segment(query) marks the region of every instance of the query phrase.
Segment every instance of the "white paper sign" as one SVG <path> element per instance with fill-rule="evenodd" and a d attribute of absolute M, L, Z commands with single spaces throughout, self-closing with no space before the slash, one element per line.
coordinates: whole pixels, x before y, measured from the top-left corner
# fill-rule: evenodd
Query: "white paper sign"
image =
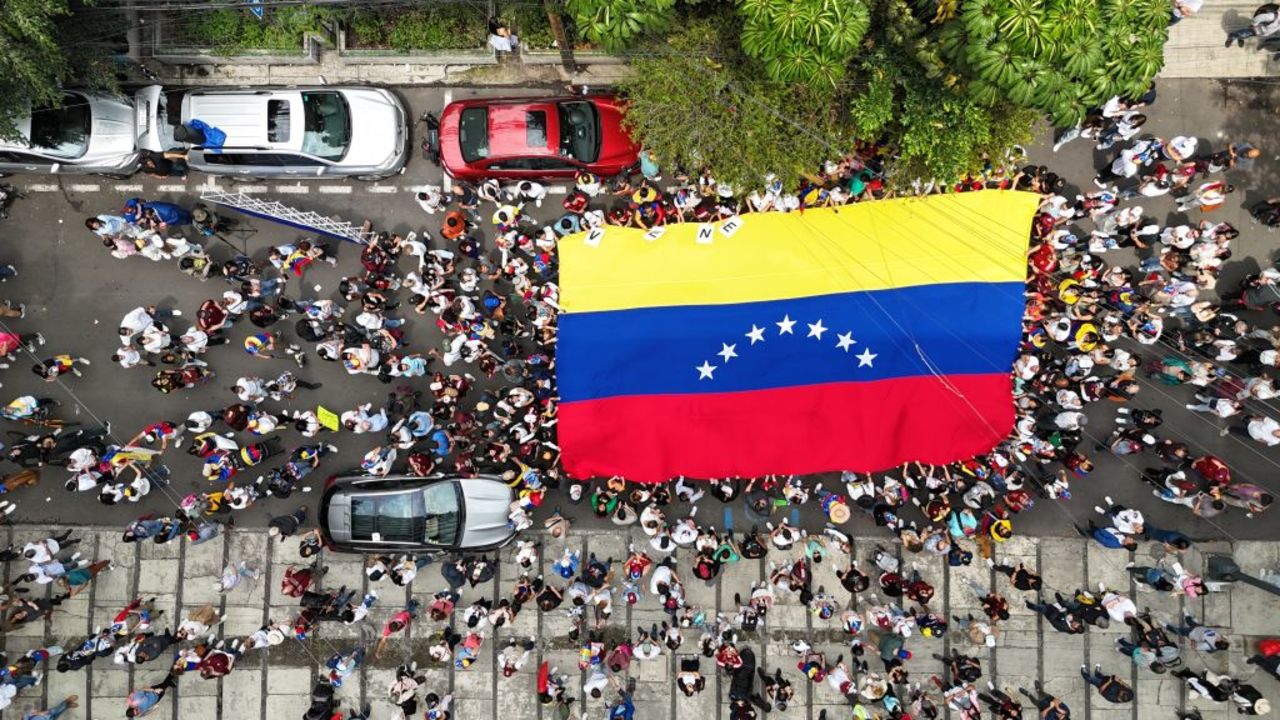
<path fill-rule="evenodd" d="M 719 228 L 720 232 L 727 238 L 731 238 L 743 225 L 743 221 L 740 217 L 734 216 L 722 222 Z"/>
<path fill-rule="evenodd" d="M 585 244 L 592 247 L 598 247 L 606 231 L 602 228 L 595 228 L 588 232 L 585 238 Z"/>
<path fill-rule="evenodd" d="M 706 222 L 698 226 L 696 237 L 696 242 L 699 244 L 709 244 L 713 242 L 715 226 Z"/>
<path fill-rule="evenodd" d="M 655 241 L 664 235 L 666 231 L 666 226 L 656 226 L 649 229 L 644 236 L 647 241 Z"/>

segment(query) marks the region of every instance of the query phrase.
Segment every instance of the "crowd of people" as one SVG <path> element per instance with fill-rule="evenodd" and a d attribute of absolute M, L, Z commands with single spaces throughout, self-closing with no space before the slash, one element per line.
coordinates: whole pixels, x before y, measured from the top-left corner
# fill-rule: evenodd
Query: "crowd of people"
<path fill-rule="evenodd" d="M 1280 426 L 1264 403 L 1278 394 L 1269 370 L 1280 366 L 1280 335 L 1253 311 L 1280 309 L 1280 270 L 1270 267 L 1215 299 L 1219 271 L 1240 231 L 1207 215 L 1231 197 L 1224 171 L 1248 171 L 1260 150 L 1240 141 L 1210 153 L 1195 137 L 1143 135 L 1143 103 L 1116 98 L 1060 137 L 1055 151 L 1080 138 L 1116 155 L 1097 176 L 1097 190 L 1073 196 L 1050 169 L 1009 158 L 951 186 L 917 182 L 914 193 L 1027 190 L 1044 197 L 1033 224 L 1023 342 L 1013 368 L 1018 419 L 1009 439 L 987 454 L 942 467 L 913 463 L 876 475 L 847 472 L 829 487 L 796 477 L 689 480 L 637 487 L 620 478 L 586 481 L 561 476 L 555 432 L 556 244 L 563 236 L 604 225 L 639 227 L 875 201 L 895 195 L 882 173 L 885 148 L 864 144 L 788 189 L 771 176 L 749 193 L 716 181 L 711 172 L 685 173 L 644 152 L 638 174 L 610 179 L 579 173 L 555 220 L 543 227 L 525 210 L 549 202 L 546 187 L 532 181 L 426 188 L 415 199 L 436 229 L 402 235 L 364 224 L 358 264 L 330 297 L 315 297 L 302 282 L 314 262 L 340 265 L 337 249 L 312 237 L 219 261 L 202 243 L 226 226 L 213 210 L 139 198 L 84 223 L 115 256 L 175 262 L 183 273 L 220 289 L 192 311 L 141 304 L 121 318 L 112 364 L 148 375 L 161 394 L 197 387 L 216 377 L 215 357 L 241 352 L 264 361 L 262 374 L 237 377 L 226 395 L 178 418 L 158 418 L 125 440 L 110 430 L 57 428 L 58 400 L 23 395 L 4 408 L 4 417 L 40 427 L 7 447 L 5 456 L 23 469 L 3 479 L 4 493 L 37 483 L 48 467 L 66 468 L 65 487 L 113 505 L 162 492 L 172 497 L 173 513 L 136 516 L 122 531 L 125 542 L 206 542 L 232 529 L 236 515 L 268 498 L 289 499 L 349 432 L 380 438 L 362 460 L 365 474 L 495 474 L 516 489 L 508 524 L 563 541 L 572 523 L 561 511 L 537 513 L 548 493 L 619 526 L 638 525 L 648 540 L 618 559 L 574 552 L 542 559 L 543 542 L 525 537 L 514 548 L 520 572 L 498 600 L 463 595 L 494 577 L 496 558 L 475 555 L 441 561 L 445 589 L 427 588 L 385 620 L 374 647 L 354 646 L 329 656 L 305 718 L 368 718 L 368 707 L 342 712 L 333 691 L 366 661 L 379 658 L 414 623 L 429 623 L 427 662 L 468 669 L 486 642 L 528 606 L 571 614 L 586 696 L 608 699 L 610 720 L 630 720 L 636 710 L 626 670 L 696 643 L 698 653 L 682 656 L 675 684 L 685 696 L 705 691 L 702 658 L 728 677 L 732 718 L 744 720 L 791 705 L 799 682 L 826 683 L 866 715 L 937 718 L 942 707 L 975 719 L 985 707 L 1002 720 L 1020 717 L 1023 696 L 1048 720 L 1068 720 L 1070 708 L 1042 687 L 1010 689 L 985 683 L 977 650 L 996 645 L 1001 623 L 1022 605 L 1070 635 L 1117 621 L 1133 629 L 1115 648 L 1145 672 L 1171 673 L 1204 698 L 1263 715 L 1270 707 L 1253 685 L 1185 663 L 1184 642 L 1206 655 L 1228 649 L 1226 637 L 1192 617 L 1157 619 L 1115 588 L 1050 588 L 1034 570 L 1000 555 L 1020 512 L 1070 499 L 1073 482 L 1091 476 L 1099 453 L 1116 455 L 1158 497 L 1208 521 L 1225 513 L 1251 517 L 1267 511 L 1275 495 L 1191 438 L 1168 432 L 1152 397 L 1166 396 L 1242 443 L 1280 444 Z M 244 653 L 311 638 L 322 623 L 365 624 L 380 595 L 326 586 L 321 539 L 303 506 L 270 519 L 269 535 L 298 542 L 298 560 L 283 573 L 281 592 L 300 601 L 294 617 L 273 619 L 248 637 L 218 640 L 219 613 L 211 605 L 189 613 L 170 629 L 144 597 L 72 648 L 44 647 L 12 660 L 0 683 L 0 709 L 39 680 L 43 663 L 68 673 L 110 656 L 115 664 L 169 663 L 164 680 L 131 693 L 125 715 L 146 716 L 185 673 L 223 678 Z M 111 567 L 109 560 L 86 558 L 68 532 L 4 551 L 4 561 L 28 565 L 3 591 L 4 629 L 44 619 Z M 1195 541 L 1109 499 L 1077 531 L 1109 549 L 1161 543 L 1168 560 L 1127 569 L 1137 583 L 1194 598 L 1214 588 L 1177 560 Z M 750 644 L 782 595 L 847 632 L 848 652 L 831 659 L 802 639 L 792 644 L 796 669 L 759 667 Z M 920 552 L 958 566 L 984 561 L 1026 597 L 1012 604 L 996 587 L 972 587 L 983 615 L 945 618 L 909 557 Z M 713 581 L 732 563 L 798 549 L 800 559 L 770 562 L 769 574 L 726 615 L 690 602 L 684 583 Z M 389 386 L 385 401 L 330 413 L 306 397 L 320 385 L 302 378 L 312 357 Z M 453 700 L 408 660 L 386 692 L 405 716 L 448 720 Z M 579 689 L 565 669 L 535 663 L 539 700 L 562 719 L 575 715 Z M 368 581 L 410 587 L 432 556 L 368 555 Z M 937 677 L 911 677 L 907 644 L 930 643 L 949 632 L 962 635 Z M 857 561 L 845 527 L 859 512 L 900 544 Z M 162 457 L 183 450 L 200 459 L 205 484 L 184 496 L 172 483 Z M 667 612 L 663 624 L 609 635 L 616 600 Z M 747 531 L 718 530 L 696 512 L 712 499 L 741 505 L 753 526 Z M 46 381 L 72 382 L 93 359 L 63 354 L 37 361 L 32 370 Z M 1133 700 L 1125 675 L 1082 667 L 1082 678 L 1111 703 Z M 507 644 L 497 656 L 504 677 L 525 671 L 540 646 L 532 641 Z M 23 353 L 38 359 L 45 338 L 5 329 L 0 344 L 11 364 Z M 262 579 L 254 561 L 236 560 L 218 578 L 222 593 Z M 411 349 L 407 318 L 425 315 L 442 339 L 425 353 Z M 1141 206 L 1169 193 L 1195 221 L 1159 220 Z M 787 513 L 808 506 L 824 514 L 825 530 L 806 533 Z M 841 589 L 814 586 L 813 564 L 837 565 Z M 1094 432 L 1098 407 L 1115 408 L 1113 430 Z M 1275 675 L 1280 656 L 1262 650 L 1250 660 Z M 1137 251 L 1137 264 L 1106 260 L 1119 248 Z M 55 718 L 77 702 L 70 699 L 30 718 Z M 1000 219 L 961 216 L 956 222 L 975 227 Z M 60 590 L 46 598 L 29 590 L 52 582 Z"/>

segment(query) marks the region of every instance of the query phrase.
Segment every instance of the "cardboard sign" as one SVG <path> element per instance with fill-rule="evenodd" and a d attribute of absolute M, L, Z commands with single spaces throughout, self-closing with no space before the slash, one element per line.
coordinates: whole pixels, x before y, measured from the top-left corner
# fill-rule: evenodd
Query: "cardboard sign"
<path fill-rule="evenodd" d="M 666 231 L 666 226 L 656 226 L 651 228 L 644 234 L 644 238 L 648 241 L 655 241 L 664 235 Z"/>
<path fill-rule="evenodd" d="M 743 221 L 739 216 L 734 216 L 722 222 L 719 228 L 721 234 L 730 239 L 743 225 Z"/>
<path fill-rule="evenodd" d="M 709 223 L 703 223 L 698 226 L 696 237 L 696 242 L 699 244 L 708 244 L 712 243 L 714 238 L 715 226 Z"/>
<path fill-rule="evenodd" d="M 602 228 L 595 228 L 588 232 L 584 240 L 585 244 L 592 247 L 598 247 L 606 231 Z"/>
<path fill-rule="evenodd" d="M 341 428 L 339 415 L 321 406 L 317 406 L 317 417 L 322 427 L 335 432 Z"/>

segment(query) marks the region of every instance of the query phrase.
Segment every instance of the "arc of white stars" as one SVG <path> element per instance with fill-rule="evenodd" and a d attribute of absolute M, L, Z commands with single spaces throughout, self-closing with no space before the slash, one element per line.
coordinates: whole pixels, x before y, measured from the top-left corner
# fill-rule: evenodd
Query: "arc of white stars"
<path fill-rule="evenodd" d="M 836 333 L 835 347 L 847 354 L 858 341 L 853 338 L 853 332 Z M 853 356 L 859 361 L 857 367 L 867 367 L 874 368 L 874 361 L 880 356 L 864 346 L 863 352 Z M 821 340 L 823 335 L 830 329 L 823 324 L 823 320 L 819 318 L 815 323 L 805 323 L 808 329 L 807 337 Z M 705 359 L 701 366 L 694 366 L 699 374 L 699 380 L 714 380 L 714 373 L 720 366 L 713 365 Z M 779 335 L 794 335 L 794 326 L 799 322 L 790 318 L 789 314 L 785 314 L 782 320 L 774 323 L 779 329 Z M 752 346 L 759 342 L 765 342 L 765 329 L 753 323 L 749 331 L 744 334 Z M 726 363 L 739 356 L 736 351 L 737 343 L 721 343 L 721 351 L 716 354 Z"/>

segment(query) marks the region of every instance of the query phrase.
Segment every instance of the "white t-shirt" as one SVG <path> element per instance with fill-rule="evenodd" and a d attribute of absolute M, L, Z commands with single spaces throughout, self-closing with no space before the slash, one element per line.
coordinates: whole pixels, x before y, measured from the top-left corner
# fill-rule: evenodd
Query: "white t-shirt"
<path fill-rule="evenodd" d="M 121 335 L 121 343 L 128 344 L 132 336 L 142 332 L 154 324 L 154 320 L 145 307 L 137 307 L 125 315 L 121 322 L 121 327 L 130 330 L 129 336 Z"/>
<path fill-rule="evenodd" d="M 1189 136 L 1175 136 L 1166 144 L 1166 152 L 1171 158 L 1186 159 L 1194 155 L 1198 146 L 1198 142 L 1197 138 Z"/>
<path fill-rule="evenodd" d="M 1275 431 L 1280 429 L 1280 423 L 1274 419 L 1269 417 L 1263 417 L 1259 419 L 1251 420 L 1247 425 L 1248 432 L 1252 438 L 1269 446 L 1274 446 L 1280 443 L 1280 437 L 1275 436 Z"/>

